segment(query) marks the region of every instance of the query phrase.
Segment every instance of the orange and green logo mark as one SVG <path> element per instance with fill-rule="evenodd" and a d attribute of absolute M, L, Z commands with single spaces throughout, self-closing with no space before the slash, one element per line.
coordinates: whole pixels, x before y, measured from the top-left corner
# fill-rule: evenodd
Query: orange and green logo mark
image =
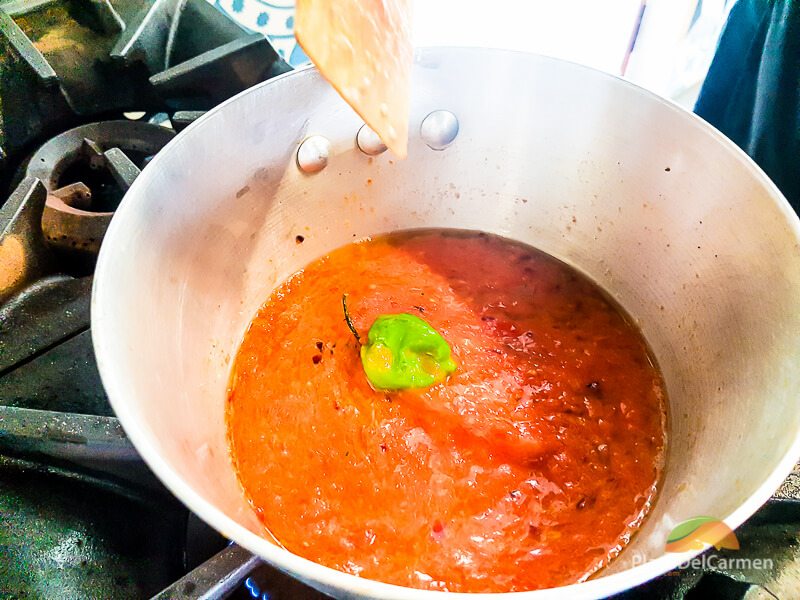
<path fill-rule="evenodd" d="M 666 551 L 679 553 L 694 550 L 702 550 L 708 545 L 714 546 L 717 550 L 724 549 L 738 550 L 740 546 L 734 532 L 723 522 L 711 517 L 700 516 L 688 520 L 681 523 L 672 530 L 667 539 Z"/>

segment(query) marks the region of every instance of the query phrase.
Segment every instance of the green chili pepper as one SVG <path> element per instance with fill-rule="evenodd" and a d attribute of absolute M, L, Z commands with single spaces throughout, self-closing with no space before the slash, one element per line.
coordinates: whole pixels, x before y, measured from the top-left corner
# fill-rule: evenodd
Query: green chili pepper
<path fill-rule="evenodd" d="M 375 388 L 385 390 L 396 390 L 427 387 L 441 382 L 457 368 L 451 357 L 451 349 L 443 337 L 424 320 L 414 315 L 404 313 L 382 315 L 378 316 L 369 330 L 367 342 L 360 350 L 362 364 L 368 379 Z"/>

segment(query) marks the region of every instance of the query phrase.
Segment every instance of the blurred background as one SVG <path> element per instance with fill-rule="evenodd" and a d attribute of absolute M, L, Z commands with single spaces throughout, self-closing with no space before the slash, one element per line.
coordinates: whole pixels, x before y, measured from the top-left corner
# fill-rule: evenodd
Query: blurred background
<path fill-rule="evenodd" d="M 657 93 L 670 98 L 689 108 L 693 105 L 713 55 L 718 36 L 733 0 L 415 0 L 414 35 L 417 46 L 456 45 L 474 45 L 530 51 L 578 62 L 624 77 Z M 294 0 L 210 0 L 245 28 L 266 34 L 284 58 L 295 67 L 307 60 L 292 37 Z"/>

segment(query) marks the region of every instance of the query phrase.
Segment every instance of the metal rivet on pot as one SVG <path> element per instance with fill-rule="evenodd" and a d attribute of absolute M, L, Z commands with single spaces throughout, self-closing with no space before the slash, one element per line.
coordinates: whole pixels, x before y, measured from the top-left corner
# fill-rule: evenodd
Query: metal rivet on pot
<path fill-rule="evenodd" d="M 330 141 L 323 136 L 315 135 L 307 138 L 300 144 L 297 154 L 297 163 L 299 168 L 306 173 L 315 173 L 324 169 L 328 162 L 330 151 Z"/>
<path fill-rule="evenodd" d="M 425 142 L 431 149 L 439 151 L 443 150 L 453 143 L 459 132 L 459 123 L 457 118 L 452 112 L 445 110 L 436 110 L 427 115 L 423 120 L 420 127 L 420 135 Z"/>
<path fill-rule="evenodd" d="M 356 141 L 358 148 L 365 154 L 372 156 L 380 154 L 387 150 L 387 147 L 376 133 L 365 123 L 358 131 Z"/>

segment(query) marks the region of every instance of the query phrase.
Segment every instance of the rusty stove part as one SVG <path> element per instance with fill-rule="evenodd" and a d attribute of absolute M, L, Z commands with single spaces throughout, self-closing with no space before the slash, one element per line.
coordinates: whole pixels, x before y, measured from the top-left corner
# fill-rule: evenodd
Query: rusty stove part
<path fill-rule="evenodd" d="M 37 178 L 26 178 L 18 186 L 0 210 L 0 305 L 32 281 L 48 273 L 53 261 L 45 242 L 40 225 L 47 195 L 45 188 Z"/>
<path fill-rule="evenodd" d="M 95 253 L 99 252 L 100 243 L 110 222 L 113 212 L 92 212 L 87 209 L 91 201 L 91 190 L 81 182 L 63 187 L 48 195 L 41 225 L 45 238 L 50 245 L 61 250 L 74 250 Z"/>
<path fill-rule="evenodd" d="M 173 131 L 156 125 L 131 121 L 108 121 L 78 127 L 53 138 L 36 151 L 27 164 L 24 175 L 41 179 L 48 192 L 42 223 L 44 235 L 50 245 L 62 250 L 96 254 L 117 204 L 149 158 L 160 150 L 174 135 Z"/>

